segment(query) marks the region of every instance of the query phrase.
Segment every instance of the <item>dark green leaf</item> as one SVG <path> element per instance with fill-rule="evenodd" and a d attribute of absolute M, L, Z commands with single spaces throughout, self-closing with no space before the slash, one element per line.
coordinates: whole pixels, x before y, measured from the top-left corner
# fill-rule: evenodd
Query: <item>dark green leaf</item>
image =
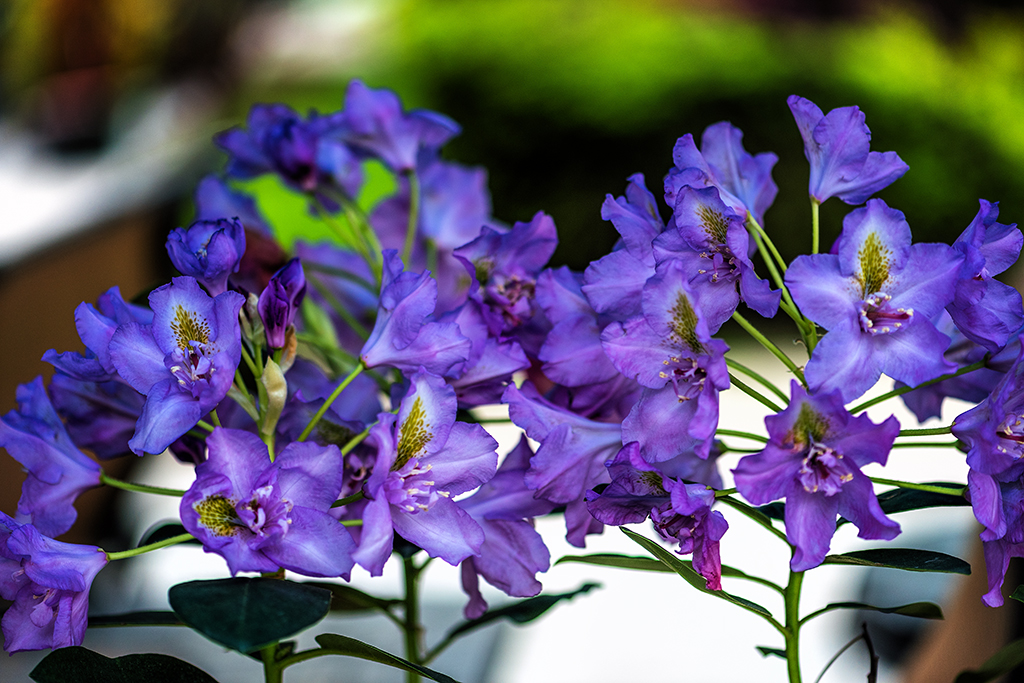
<path fill-rule="evenodd" d="M 390 611 L 392 607 L 403 604 L 401 600 L 387 599 L 378 598 L 350 586 L 328 582 L 309 581 L 302 584 L 318 587 L 331 591 L 332 597 L 330 610 L 334 612 L 362 612 L 374 610 Z"/>
<path fill-rule="evenodd" d="M 648 557 L 629 556 L 625 555 L 599 553 L 583 556 L 565 556 L 557 560 L 554 564 L 571 563 L 578 563 L 664 573 L 675 573 L 675 570 L 658 560 Z M 744 578 L 749 576 L 740 570 L 722 564 L 721 569 L 722 576 L 738 578 Z M 688 560 L 680 560 L 686 565 L 692 569 L 692 562 Z"/>
<path fill-rule="evenodd" d="M 323 634 L 316 636 L 316 641 L 326 653 L 359 658 L 379 663 L 396 668 L 417 673 L 426 678 L 441 683 L 457 683 L 455 680 L 443 674 L 413 663 L 355 639 L 346 636 L 335 634 Z"/>
<path fill-rule="evenodd" d="M 114 658 L 110 658 L 82 647 L 74 646 L 54 650 L 41 661 L 29 674 L 30 678 L 38 683 L 138 683 L 142 681 L 149 683 L 216 683 L 215 679 L 195 666 L 176 658 L 161 654 L 135 654 Z"/>
<path fill-rule="evenodd" d="M 730 594 L 722 590 L 709 590 L 706 586 L 706 581 L 702 576 L 692 569 L 692 565 L 687 564 L 675 557 L 675 555 L 654 541 L 620 526 L 621 531 L 663 563 L 677 573 L 692 586 L 702 592 L 725 600 L 761 615 L 771 617 L 770 612 L 763 607 L 744 598 Z"/>
<path fill-rule="evenodd" d="M 1010 598 L 1023 602 L 1024 602 L 1024 585 L 1019 585 L 1013 592 L 1010 596 Z"/>
<path fill-rule="evenodd" d="M 985 683 L 994 680 L 1011 671 L 1024 662 L 1024 639 L 1019 639 L 1006 645 L 990 658 L 977 670 L 967 670 L 958 675 L 954 683 Z"/>
<path fill-rule="evenodd" d="M 115 626 L 123 626 L 184 625 L 175 613 L 170 611 L 141 611 L 116 615 L 94 616 L 88 618 L 88 628 Z"/>
<path fill-rule="evenodd" d="M 839 564 L 894 568 L 909 571 L 955 573 L 968 575 L 972 572 L 968 563 L 958 558 L 940 552 L 901 548 L 880 548 L 835 555 L 825 557 L 824 564 Z"/>
<path fill-rule="evenodd" d="M 192 581 L 171 587 L 168 597 L 171 607 L 186 624 L 219 644 L 243 653 L 247 653 L 286 638 L 316 623 L 328 613 L 332 594 L 328 590 L 284 580 L 264 578 L 234 578 L 208 581 Z"/>
<path fill-rule="evenodd" d="M 673 570 L 657 560 L 649 557 L 642 557 L 613 554 L 592 554 L 584 556 L 565 556 L 557 560 L 554 564 L 571 563 L 578 563 L 638 570 L 644 571 L 663 572 L 673 573 Z"/>
<path fill-rule="evenodd" d="M 883 511 L 887 514 L 891 514 L 920 509 L 941 507 L 966 506 L 970 504 L 962 495 L 958 496 L 908 489 L 897 488 L 878 495 L 878 500 Z M 931 482 L 930 485 L 941 486 L 952 488 L 962 488 L 963 484 L 958 484 L 946 482 Z M 846 519 L 840 518 L 837 527 L 850 522 Z"/>
<path fill-rule="evenodd" d="M 894 607 L 884 608 L 857 602 L 838 602 L 827 605 L 825 609 L 829 610 L 836 609 L 855 609 L 879 612 L 889 614 L 898 614 L 911 617 L 942 620 L 944 617 L 940 606 L 930 602 L 917 602 Z"/>
<path fill-rule="evenodd" d="M 767 517 L 775 520 L 784 521 L 785 503 L 778 501 L 754 508 L 755 509 L 763 514 Z"/>
<path fill-rule="evenodd" d="M 778 658 L 786 659 L 786 653 L 784 649 L 773 648 L 762 646 L 756 646 L 756 648 L 762 656 L 766 658 L 770 656 L 780 657 Z"/>
<path fill-rule="evenodd" d="M 159 522 L 149 528 L 143 535 L 138 544 L 139 547 L 171 538 L 188 532 L 180 523 L 166 522 Z M 184 542 L 190 544 L 201 544 L 198 539 L 194 538 Z"/>
<path fill-rule="evenodd" d="M 517 623 L 527 623 L 539 617 L 559 602 L 571 599 L 577 595 L 585 593 L 601 585 L 594 583 L 587 583 L 575 590 L 567 593 L 542 595 L 522 600 L 500 608 L 488 611 L 479 618 L 464 622 L 447 633 L 446 639 L 451 639 L 477 629 L 489 623 L 499 619 L 508 619 Z"/>

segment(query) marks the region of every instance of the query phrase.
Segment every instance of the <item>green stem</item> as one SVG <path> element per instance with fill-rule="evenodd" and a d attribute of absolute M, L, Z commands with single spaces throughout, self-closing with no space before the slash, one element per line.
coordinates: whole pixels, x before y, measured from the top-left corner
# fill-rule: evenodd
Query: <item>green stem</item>
<path fill-rule="evenodd" d="M 341 455 L 346 455 L 362 442 L 368 435 L 370 430 L 370 425 L 360 433 L 350 439 L 341 449 Z"/>
<path fill-rule="evenodd" d="M 343 526 L 349 527 L 362 526 L 363 524 L 363 519 L 354 519 L 352 520 L 343 520 L 339 523 Z"/>
<path fill-rule="evenodd" d="M 748 367 L 732 359 L 726 357 L 726 362 L 728 366 L 745 374 L 759 383 L 777 396 L 783 401 L 788 403 L 789 397 L 780 389 L 760 374 Z"/>
<path fill-rule="evenodd" d="M 810 197 L 812 217 L 812 241 L 811 254 L 819 254 L 819 238 L 820 224 L 819 211 L 820 203 L 815 197 Z"/>
<path fill-rule="evenodd" d="M 403 570 L 405 588 L 403 629 L 405 640 L 405 656 L 407 660 L 415 664 L 421 664 L 423 660 L 421 646 L 422 628 L 419 622 L 419 606 L 418 581 L 420 569 L 416 565 L 412 557 L 403 557 Z M 406 676 L 407 683 L 420 683 L 421 677 L 417 672 L 409 671 Z"/>
<path fill-rule="evenodd" d="M 789 542 L 785 533 L 774 527 L 769 518 L 758 510 L 742 502 L 728 496 L 715 499 L 732 507 L 763 527 L 788 544 Z"/>
<path fill-rule="evenodd" d="M 406 268 L 410 268 L 410 259 L 411 257 L 418 225 L 420 196 L 420 187 L 417 175 L 415 169 L 410 169 L 405 173 L 409 183 L 410 194 L 408 222 L 403 251 L 403 262 Z"/>
<path fill-rule="evenodd" d="M 369 255 L 363 240 L 358 235 L 351 221 L 347 220 L 343 223 L 334 219 L 315 195 L 311 195 L 311 203 L 320 219 L 338 236 L 344 246 L 354 250 L 367 261 Z"/>
<path fill-rule="evenodd" d="M 764 448 L 735 448 L 721 442 L 719 442 L 719 449 L 723 454 L 726 453 L 753 454 L 762 452 Z"/>
<path fill-rule="evenodd" d="M 764 230 L 752 215 L 748 211 L 747 216 L 747 222 L 748 226 L 752 227 L 776 260 L 781 271 L 784 275 L 787 269 L 787 264 L 778 251 L 772 241 Z"/>
<path fill-rule="evenodd" d="M 366 340 L 369 336 L 369 332 L 336 297 L 316 275 L 310 273 L 307 280 L 327 302 L 331 307 L 342 319 L 361 339 Z"/>
<path fill-rule="evenodd" d="M 825 674 L 834 663 L 850 648 L 858 642 L 865 639 L 863 633 L 855 637 L 846 644 L 827 662 L 821 672 L 816 679 L 814 683 L 820 683 Z"/>
<path fill-rule="evenodd" d="M 732 317 L 743 329 L 781 361 L 797 378 L 806 388 L 806 382 L 803 373 L 795 363 L 772 342 L 743 317 L 737 312 L 733 312 Z"/>
<path fill-rule="evenodd" d="M 130 483 L 109 477 L 106 473 L 101 471 L 100 478 L 101 483 L 112 487 L 128 491 L 139 492 L 178 497 L 182 497 L 187 491 L 181 490 Z"/>
<path fill-rule="evenodd" d="M 733 374 L 729 372 L 730 382 L 744 393 L 753 398 L 768 408 L 774 413 L 782 412 L 782 408 L 756 390 L 751 387 L 740 380 Z"/>
<path fill-rule="evenodd" d="M 785 591 L 786 631 L 786 653 L 788 677 L 789 683 L 801 683 L 801 674 L 799 656 L 799 632 L 801 624 L 799 617 L 799 604 L 803 578 L 803 572 L 795 572 L 791 570 L 789 582 Z"/>
<path fill-rule="evenodd" d="M 112 561 L 124 559 L 162 548 L 188 541 L 194 538 L 192 534 L 185 533 L 150 544 L 136 548 L 123 551 L 106 553 L 109 561 Z"/>
<path fill-rule="evenodd" d="M 341 278 L 354 283 L 376 296 L 379 292 L 379 288 L 372 283 L 353 273 L 345 270 L 309 261 L 304 259 L 302 263 L 304 271 L 309 272 L 321 273 L 328 276 Z"/>
<path fill-rule="evenodd" d="M 258 379 L 262 374 L 261 367 L 259 369 L 248 352 L 244 344 L 241 344 L 241 355 L 243 360 L 249 368 L 255 379 Z"/>
<path fill-rule="evenodd" d="M 218 414 L 217 413 L 216 409 L 211 410 L 209 415 L 212 422 L 215 427 L 221 427 L 222 425 Z"/>
<path fill-rule="evenodd" d="M 913 448 L 936 447 L 956 447 L 961 443 L 958 441 L 952 441 L 950 442 L 905 442 L 893 444 L 892 448 Z"/>
<path fill-rule="evenodd" d="M 197 421 L 197 425 L 208 432 L 213 433 L 214 427 L 208 423 L 202 420 Z"/>
<path fill-rule="evenodd" d="M 715 498 L 722 498 L 736 493 L 737 490 L 734 486 L 733 488 L 729 488 L 715 491 Z M 712 487 L 708 487 L 709 489 Z"/>
<path fill-rule="evenodd" d="M 850 410 L 852 415 L 884 401 L 933 384 L 965 374 L 984 367 L 987 361 L 987 358 L 962 368 L 953 373 L 950 373 L 922 383 L 912 387 L 907 386 L 898 388 L 874 398 L 859 404 Z"/>
<path fill-rule="evenodd" d="M 946 427 L 919 429 L 909 429 L 901 430 L 898 435 L 903 437 L 912 436 L 929 436 L 947 434 L 951 434 L 951 426 L 947 426 Z"/>
<path fill-rule="evenodd" d="M 282 683 L 283 679 L 283 673 L 281 663 L 275 660 L 277 649 L 277 642 L 265 647 L 261 650 L 261 657 L 264 668 L 265 683 Z"/>
<path fill-rule="evenodd" d="M 765 436 L 747 432 L 735 430 L 718 428 L 716 431 L 716 435 L 728 436 L 740 438 L 744 438 L 756 441 L 767 443 L 770 439 Z"/>
<path fill-rule="evenodd" d="M 359 491 L 347 497 L 335 501 L 331 506 L 333 508 L 341 507 L 358 501 L 364 499 L 365 495 L 362 491 Z"/>
<path fill-rule="evenodd" d="M 875 477 L 868 477 L 872 482 L 877 484 L 893 486 L 905 489 L 909 489 L 941 494 L 953 496 L 962 496 L 966 490 L 966 487 L 954 489 L 946 487 L 908 482 Z"/>
<path fill-rule="evenodd" d="M 302 442 L 306 439 L 329 408 L 342 392 L 365 368 L 361 361 L 356 367 L 336 388 L 320 408 L 307 425 L 296 441 Z"/>

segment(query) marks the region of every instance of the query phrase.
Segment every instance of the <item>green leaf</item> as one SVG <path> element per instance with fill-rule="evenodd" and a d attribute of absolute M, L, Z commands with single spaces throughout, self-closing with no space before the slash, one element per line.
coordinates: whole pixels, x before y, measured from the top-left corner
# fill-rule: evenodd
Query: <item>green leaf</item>
<path fill-rule="evenodd" d="M 918 602 L 892 607 L 884 608 L 858 602 L 838 602 L 829 604 L 822 610 L 847 609 L 855 609 L 879 612 L 889 614 L 899 614 L 905 616 L 927 619 L 943 620 L 944 618 L 940 605 L 929 602 Z"/>
<path fill-rule="evenodd" d="M 508 619 L 517 623 L 527 623 L 536 619 L 560 602 L 588 592 L 595 588 L 599 588 L 601 584 L 593 583 L 585 583 L 578 589 L 565 593 L 540 595 L 522 600 L 500 608 L 488 611 L 478 618 L 464 622 L 451 630 L 446 636 L 446 641 L 479 628 L 498 619 Z"/>
<path fill-rule="evenodd" d="M 45 657 L 29 674 L 30 678 L 38 683 L 138 683 L 142 681 L 149 683 L 217 683 L 214 678 L 191 664 L 171 656 L 160 654 L 133 654 L 115 658 L 110 658 L 79 646 L 56 649 Z"/>
<path fill-rule="evenodd" d="M 327 654 L 332 654 L 355 657 L 416 673 L 428 679 L 442 683 L 458 683 L 455 680 L 443 674 L 413 663 L 355 639 L 346 636 L 335 634 L 322 634 L 315 637 L 316 641 Z"/>
<path fill-rule="evenodd" d="M 1011 671 L 1024 662 L 1024 639 L 1019 639 L 1006 645 L 990 658 L 978 669 L 961 672 L 953 683 L 985 683 L 994 680 Z"/>
<path fill-rule="evenodd" d="M 830 555 L 825 558 L 823 564 L 839 564 L 894 568 L 909 571 L 955 573 L 967 575 L 971 573 L 970 564 L 953 556 L 938 552 L 903 548 L 879 548 L 847 553 L 840 555 Z"/>
<path fill-rule="evenodd" d="M 1024 602 L 1024 585 L 1019 585 L 1013 592 L 1010 596 L 1011 599 L 1014 599 L 1019 601 Z"/>
<path fill-rule="evenodd" d="M 605 566 L 645 571 L 673 573 L 671 569 L 658 560 L 648 557 L 628 556 L 624 555 L 599 553 L 583 556 L 565 556 L 556 560 L 555 565 L 566 563 L 579 563 L 592 565 Z"/>
<path fill-rule="evenodd" d="M 910 489 L 903 489 L 897 488 L 878 495 L 878 500 L 883 511 L 887 514 L 891 514 L 921 509 L 941 507 L 966 506 L 970 504 L 964 497 Z M 959 488 L 963 485 L 946 482 L 929 482 L 929 485 L 944 486 L 951 488 Z M 844 518 L 840 518 L 837 527 L 850 522 Z"/>
<path fill-rule="evenodd" d="M 763 646 L 755 646 L 764 659 L 770 656 L 780 657 L 778 658 L 787 659 L 785 650 Z"/>
<path fill-rule="evenodd" d="M 680 560 L 672 553 L 654 541 L 620 526 L 621 531 L 667 566 L 677 573 L 693 587 L 704 593 L 720 598 L 763 616 L 771 617 L 771 613 L 763 607 L 742 597 L 736 596 L 721 590 L 711 590 L 706 587 L 706 580 L 689 565 Z"/>
<path fill-rule="evenodd" d="M 149 528 L 143 535 L 138 544 L 139 547 L 171 538 L 188 532 L 180 523 L 168 522 L 158 522 Z M 184 542 L 199 545 L 200 541 L 194 538 Z"/>
<path fill-rule="evenodd" d="M 785 504 L 779 500 L 771 503 L 754 508 L 770 519 L 784 521 Z"/>
<path fill-rule="evenodd" d="M 350 586 L 328 582 L 308 581 L 302 584 L 330 590 L 332 594 L 330 610 L 334 612 L 362 612 L 376 610 L 390 612 L 392 608 L 404 604 L 401 600 L 378 598 Z"/>
<path fill-rule="evenodd" d="M 675 570 L 658 560 L 647 557 L 630 556 L 617 554 L 598 553 L 584 556 L 564 556 L 556 561 L 555 565 L 566 563 L 578 563 L 664 573 L 675 573 Z M 748 578 L 747 574 L 740 570 L 721 564 L 721 576 L 737 578 Z M 692 561 L 686 560 L 679 560 L 684 564 L 692 569 Z"/>
<path fill-rule="evenodd" d="M 186 624 L 215 642 L 242 653 L 247 653 L 284 639 L 320 621 L 329 611 L 331 594 L 328 590 L 284 580 L 264 578 L 235 578 L 227 579 L 189 582 L 172 586 L 168 595 L 171 607 Z"/>
<path fill-rule="evenodd" d="M 183 621 L 172 611 L 141 611 L 116 615 L 92 616 L 88 619 L 88 628 L 118 626 L 142 626 L 165 625 L 177 626 L 184 625 Z"/>

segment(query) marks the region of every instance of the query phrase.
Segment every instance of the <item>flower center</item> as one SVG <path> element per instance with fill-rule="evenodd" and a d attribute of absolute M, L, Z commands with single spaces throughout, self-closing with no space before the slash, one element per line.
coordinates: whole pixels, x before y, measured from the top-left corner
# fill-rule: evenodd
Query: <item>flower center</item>
<path fill-rule="evenodd" d="M 294 504 L 289 500 L 274 496 L 274 486 L 269 484 L 255 490 L 251 499 L 237 508 L 239 519 L 254 534 L 261 537 L 284 535 L 293 521 L 289 516 Z"/>
<path fill-rule="evenodd" d="M 713 244 L 722 245 L 726 243 L 729 222 L 721 212 L 714 209 L 709 206 L 702 204 L 698 209 L 698 214 L 702 228 Z"/>
<path fill-rule="evenodd" d="M 1001 441 L 997 448 L 1001 453 L 1008 455 L 1014 458 L 1020 458 L 1024 453 L 1024 415 L 1008 414 L 998 428 L 996 434 Z"/>
<path fill-rule="evenodd" d="M 890 304 L 891 296 L 883 292 L 876 292 L 866 297 L 859 305 L 860 326 L 863 331 L 873 335 L 882 334 L 888 334 L 898 330 L 910 322 L 914 315 L 914 308 L 893 308 Z"/>
<path fill-rule="evenodd" d="M 407 513 L 414 514 L 428 510 L 432 504 L 442 497 L 449 498 L 450 492 L 435 489 L 435 482 L 429 474 L 432 468 L 430 464 L 423 466 L 417 458 L 408 461 L 400 468 L 391 472 L 384 486 L 386 496 L 389 502 Z"/>
<path fill-rule="evenodd" d="M 701 394 L 707 376 L 704 368 L 700 366 L 696 359 L 687 357 L 671 356 L 662 363 L 670 368 L 660 372 L 658 376 L 671 382 L 679 402 L 690 400 Z"/>
<path fill-rule="evenodd" d="M 843 455 L 830 447 L 812 441 L 798 474 L 798 478 L 806 491 L 813 493 L 821 491 L 827 496 L 832 496 L 839 492 L 843 484 L 852 480 L 853 475 L 850 469 L 843 461 Z"/>
<path fill-rule="evenodd" d="M 698 320 L 695 310 L 684 292 L 679 290 L 675 302 L 668 312 L 670 316 L 669 327 L 669 338 L 672 344 L 677 347 L 685 346 L 695 353 L 705 353 L 706 350 L 696 335 L 696 327 Z"/>

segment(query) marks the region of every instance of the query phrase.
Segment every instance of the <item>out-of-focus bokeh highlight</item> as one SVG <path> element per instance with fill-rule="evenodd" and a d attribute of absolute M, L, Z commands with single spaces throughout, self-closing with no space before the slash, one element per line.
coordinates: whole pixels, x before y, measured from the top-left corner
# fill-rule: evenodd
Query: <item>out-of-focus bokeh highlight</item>
<path fill-rule="evenodd" d="M 552 263 L 579 269 L 608 251 L 617 235 L 599 216 L 605 194 L 622 194 L 628 174 L 643 172 L 654 189 L 670 166 L 674 140 L 726 118 L 742 129 L 749 152 L 773 151 L 781 157 L 773 175 L 781 192 L 764 225 L 788 259 L 808 248 L 807 162 L 785 98 L 795 92 L 827 109 L 856 103 L 866 112 L 875 151 L 896 150 L 911 170 L 879 196 L 905 213 L 918 241 L 953 240 L 976 214 L 978 198 L 1000 201 L 1000 220 L 1024 223 L 1024 12 L 1011 0 L 966 3 L 796 0 L 259 0 L 8 0 L 0 4 L 0 380 L 0 414 L 14 407 L 15 386 L 50 370 L 38 359 L 47 348 L 79 349 L 72 311 L 116 284 L 128 298 L 144 294 L 170 274 L 162 244 L 169 229 L 191 222 L 191 192 L 201 175 L 221 169 L 224 160 L 209 140 L 215 132 L 243 122 L 251 103 L 280 101 L 300 110 L 336 111 L 351 77 L 398 91 L 407 107 L 438 109 L 463 125 L 463 133 L 445 149 L 450 158 L 487 168 L 495 216 L 510 223 L 544 209 L 555 218 L 561 241 Z M 329 234 L 272 176 L 245 182 L 287 247 L 295 237 Z M 97 542 L 117 531 L 93 524 L 110 500 L 107 492 L 91 492 L 81 499 L 81 524 L 66 540 Z M 14 510 L 21 483 L 16 463 L 0 460 L 0 510 Z M 834 200 L 822 208 L 823 245 L 837 236 L 848 207 Z M 394 187 L 384 173 L 374 173 L 370 192 L 384 196 Z"/>

